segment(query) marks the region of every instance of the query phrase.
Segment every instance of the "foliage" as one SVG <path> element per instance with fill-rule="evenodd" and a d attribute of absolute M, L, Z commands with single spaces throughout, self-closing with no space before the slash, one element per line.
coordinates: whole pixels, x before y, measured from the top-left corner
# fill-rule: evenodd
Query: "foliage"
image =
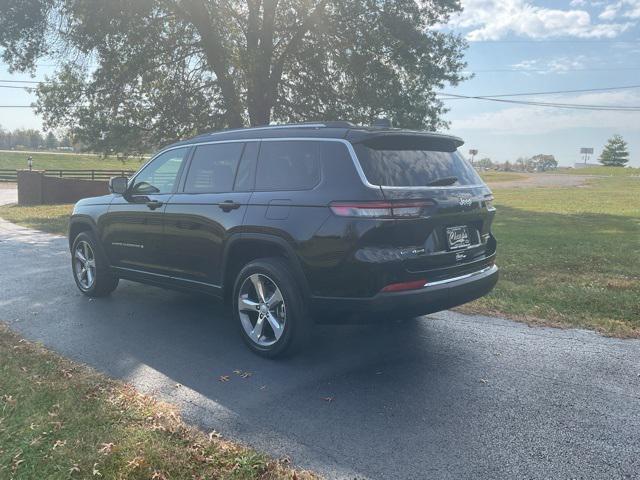
<path fill-rule="evenodd" d="M 541 154 L 533 156 L 530 160 L 530 168 L 535 171 L 545 171 L 555 169 L 558 165 L 557 161 L 553 155 Z"/>
<path fill-rule="evenodd" d="M 615 135 L 609 139 L 603 150 L 599 159 L 600 163 L 606 166 L 624 166 L 629 160 L 629 154 L 626 141 L 619 135 Z"/>
<path fill-rule="evenodd" d="M 433 129 L 447 125 L 441 118 L 445 108 L 434 92 L 448 83 L 455 85 L 462 79 L 464 39 L 432 27 L 446 22 L 450 15 L 460 10 L 459 0 L 153 0 L 96 2 L 91 0 L 6 0 L 0 15 L 0 46 L 4 47 L 3 57 L 13 70 L 32 71 L 38 58 L 59 58 L 61 65 L 50 83 L 39 86 L 37 107 L 49 128 L 70 127 L 76 137 L 97 151 L 111 153 L 120 151 L 143 152 L 152 146 L 200 132 L 226 127 L 300 121 L 346 119 L 366 124 L 381 116 L 391 117 L 396 126 Z M 92 70 L 87 67 L 90 62 L 98 66 Z"/>
<path fill-rule="evenodd" d="M 483 169 L 488 169 L 492 168 L 494 164 L 493 163 L 490 158 L 483 158 L 474 163 L 476 166 Z"/>

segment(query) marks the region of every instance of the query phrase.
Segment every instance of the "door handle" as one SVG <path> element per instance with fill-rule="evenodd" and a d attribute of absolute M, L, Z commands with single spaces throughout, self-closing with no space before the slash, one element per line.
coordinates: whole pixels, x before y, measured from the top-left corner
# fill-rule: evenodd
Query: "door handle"
<path fill-rule="evenodd" d="M 218 205 L 222 210 L 226 212 L 230 212 L 231 210 L 235 210 L 240 208 L 241 205 L 231 200 L 228 200 L 223 202 Z"/>
<path fill-rule="evenodd" d="M 163 203 L 163 202 L 155 200 L 154 200 L 146 203 L 147 207 L 152 210 L 156 210 L 158 208 L 162 207 Z"/>

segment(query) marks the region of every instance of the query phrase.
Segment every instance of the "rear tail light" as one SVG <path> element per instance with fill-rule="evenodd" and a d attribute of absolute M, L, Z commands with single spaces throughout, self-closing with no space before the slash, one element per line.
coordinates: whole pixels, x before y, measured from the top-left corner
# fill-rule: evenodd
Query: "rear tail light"
<path fill-rule="evenodd" d="M 416 218 L 420 216 L 421 212 L 425 207 L 433 205 L 433 202 L 427 201 L 379 202 L 334 202 L 329 205 L 335 215 L 346 217 L 375 218 Z"/>
<path fill-rule="evenodd" d="M 426 279 L 416 280 L 407 282 L 397 283 L 388 285 L 382 289 L 382 292 L 397 292 L 413 290 L 421 289 L 426 285 L 427 281 Z"/>

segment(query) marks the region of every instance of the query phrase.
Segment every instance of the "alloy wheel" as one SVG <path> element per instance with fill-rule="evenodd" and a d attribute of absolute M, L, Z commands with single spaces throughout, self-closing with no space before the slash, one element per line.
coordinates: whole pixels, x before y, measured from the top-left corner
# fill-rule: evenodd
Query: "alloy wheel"
<path fill-rule="evenodd" d="M 239 292 L 237 307 L 243 329 L 252 342 L 261 347 L 271 347 L 283 336 L 286 320 L 286 308 L 284 299 L 280 290 L 275 282 L 270 278 L 263 274 L 256 273 L 251 275 L 244 280 Z"/>
<path fill-rule="evenodd" d="M 94 286 L 96 275 L 96 265 L 94 251 L 88 242 L 84 241 L 80 241 L 76 246 L 74 253 L 74 272 L 77 280 L 82 290 L 89 290 Z"/>

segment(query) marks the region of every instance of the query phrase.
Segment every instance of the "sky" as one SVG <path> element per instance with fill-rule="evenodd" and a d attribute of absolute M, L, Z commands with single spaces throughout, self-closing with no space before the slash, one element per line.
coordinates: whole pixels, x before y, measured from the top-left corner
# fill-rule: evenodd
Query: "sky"
<path fill-rule="evenodd" d="M 640 0 L 603 1 L 599 0 L 562 0 L 556 1 L 528 0 L 461 0 L 464 12 L 454 16 L 448 24 L 438 28 L 462 34 L 470 43 L 466 53 L 467 71 L 473 77 L 457 86 L 445 88 L 443 92 L 471 96 L 487 96 L 520 93 L 594 89 L 640 85 Z M 570 165 L 581 160 L 579 152 L 582 146 L 595 148 L 594 162 L 609 137 L 618 132 L 628 141 L 632 165 L 640 167 L 640 112 L 600 111 L 568 109 L 513 104 L 482 100 L 460 99 L 445 101 L 450 110 L 445 117 L 451 123 L 448 132 L 462 137 L 466 143 L 463 149 L 478 149 L 478 158 L 488 157 L 500 162 L 538 154 L 553 154 L 561 165 Z M 549 95 L 509 97 L 514 100 L 590 105 L 640 106 L 640 88 Z M 0 108 L 0 125 L 4 128 L 41 128 L 41 120 L 28 108 Z M 20 89 L 0 88 L 0 105 L 30 104 L 34 96 Z M 29 75 L 8 73 L 6 66 L 0 63 L 0 80 L 30 80 Z M 41 80 L 56 68 L 45 63 L 38 68 L 35 80 Z"/>

